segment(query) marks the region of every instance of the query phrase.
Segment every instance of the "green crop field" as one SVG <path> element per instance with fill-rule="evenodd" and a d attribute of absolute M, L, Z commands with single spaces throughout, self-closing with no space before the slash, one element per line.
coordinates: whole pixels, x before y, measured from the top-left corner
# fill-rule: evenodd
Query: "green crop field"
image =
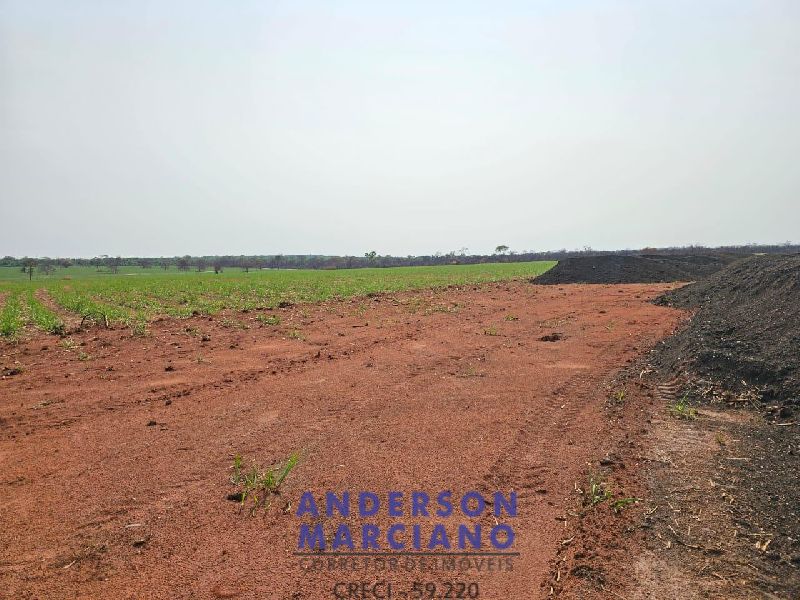
<path fill-rule="evenodd" d="M 53 333 L 63 332 L 64 325 L 57 312 L 109 323 L 123 323 L 140 332 L 154 316 L 186 317 L 195 314 L 213 314 L 226 309 L 240 310 L 276 307 L 280 302 L 303 303 L 346 298 L 373 293 L 480 283 L 536 276 L 551 268 L 555 261 L 530 262 L 437 266 L 324 270 L 258 270 L 247 272 L 229 269 L 221 273 L 166 271 L 155 268 L 121 267 L 116 274 L 98 271 L 92 267 L 61 268 L 49 275 L 35 273 L 32 281 L 19 269 L 0 266 L 0 336 L 15 337 L 27 326 Z"/>

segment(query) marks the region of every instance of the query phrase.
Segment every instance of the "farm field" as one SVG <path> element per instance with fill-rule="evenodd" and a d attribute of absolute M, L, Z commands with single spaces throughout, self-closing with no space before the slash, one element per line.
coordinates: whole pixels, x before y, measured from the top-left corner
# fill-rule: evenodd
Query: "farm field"
<path fill-rule="evenodd" d="M 9 273 L 1 292 L 4 335 L 0 342 L 0 588 L 11 598 L 221 598 L 301 600 L 366 596 L 334 592 L 342 581 L 388 580 L 406 592 L 421 580 L 438 587 L 461 582 L 483 598 L 646 598 L 654 590 L 683 598 L 686 582 L 709 598 L 797 597 L 796 393 L 800 388 L 795 348 L 800 258 L 758 256 L 700 265 L 709 273 L 698 283 L 619 283 L 621 277 L 662 278 L 662 265 L 648 258 L 565 261 L 543 278 L 530 276 L 551 266 L 543 263 L 313 272 L 99 274 L 88 270 L 27 282 Z M 298 555 L 298 532 L 310 519 L 295 513 L 306 491 L 320 499 L 330 490 L 369 491 L 386 500 L 394 490 L 482 494 L 512 490 L 518 499 L 516 516 L 482 514 L 465 518 L 470 527 L 514 526 L 513 553 L 496 556 L 461 555 L 455 567 L 380 568 L 364 573 L 340 566 L 346 555 Z M 327 544 L 336 538 L 337 518 L 315 519 Z M 396 520 L 380 512 L 369 523 L 386 533 Z M 671 258 L 681 275 L 696 258 Z M 614 283 L 579 283 L 599 272 Z M 104 314 L 85 312 L 87 306 L 102 306 Z M 786 332 L 766 341 L 762 331 Z M 358 518 L 342 518 L 357 530 Z"/>
<path fill-rule="evenodd" d="M 154 321 L 147 336 L 131 336 L 127 330 L 96 327 L 63 338 L 32 337 L 4 345 L 0 442 L 0 504 L 4 516 L 0 521 L 0 577 L 12 597 L 229 598 L 313 599 L 330 596 L 342 572 L 304 569 L 295 555 L 300 520 L 293 512 L 302 491 L 370 490 L 384 497 L 390 490 L 515 490 L 519 495 L 514 570 L 500 574 L 473 567 L 443 576 L 476 583 L 485 598 L 547 597 L 553 559 L 580 522 L 578 489 L 590 489 L 585 467 L 605 455 L 624 434 L 639 431 L 615 428 L 605 415 L 615 372 L 673 330 L 683 313 L 648 301 L 673 285 L 535 286 L 524 280 L 327 301 L 266 310 L 276 324 L 261 324 L 252 313 L 238 314 L 232 327 L 228 315 Z M 230 481 L 235 456 L 264 465 L 279 463 L 297 452 L 301 457 L 269 507 L 251 514 L 226 498 L 238 489 Z M 443 573 L 385 573 L 397 586 L 410 585 L 416 577 L 441 580 Z M 614 520 L 610 499 L 624 501 L 630 491 L 615 481 L 602 513 Z M 379 515 L 375 523 L 384 530 L 390 518 Z"/>
<path fill-rule="evenodd" d="M 0 239 L 0 600 L 800 600 L 800 174 L 794 160 L 800 137 L 800 0 L 716 2 L 70 2 L 9 0 L 0 8 L 0 211 L 4 225 Z"/>
<path fill-rule="evenodd" d="M 88 267 L 73 267 L 58 270 L 50 275 L 36 274 L 32 281 L 19 269 L 0 267 L 0 316 L 0 336 L 11 337 L 18 335 L 27 327 L 58 333 L 65 330 L 69 321 L 88 319 L 99 322 L 130 326 L 136 333 L 145 333 L 148 322 L 158 316 L 184 317 L 201 314 L 210 315 L 224 310 L 243 311 L 274 308 L 281 304 L 305 303 L 421 288 L 439 288 L 454 285 L 470 285 L 539 275 L 553 266 L 556 262 L 541 261 L 524 263 L 497 263 L 425 267 L 376 268 L 344 270 L 254 270 L 247 272 L 229 269 L 220 273 L 167 271 L 153 268 L 123 267 L 115 275 Z"/>

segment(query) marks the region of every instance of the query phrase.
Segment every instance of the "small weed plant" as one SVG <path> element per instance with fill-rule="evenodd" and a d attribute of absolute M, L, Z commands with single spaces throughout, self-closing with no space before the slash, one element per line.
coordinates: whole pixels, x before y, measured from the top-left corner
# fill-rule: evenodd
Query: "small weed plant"
<path fill-rule="evenodd" d="M 608 486 L 605 482 L 594 477 L 590 477 L 589 483 L 585 495 L 584 503 L 590 507 L 593 507 L 612 498 L 613 494 Z"/>
<path fill-rule="evenodd" d="M 223 318 L 220 323 L 222 327 L 233 329 L 241 329 L 245 330 L 250 328 L 248 325 L 240 320 L 233 318 Z"/>
<path fill-rule="evenodd" d="M 611 503 L 612 508 L 615 513 L 619 514 L 623 510 L 629 506 L 637 503 L 641 499 L 633 497 L 628 497 L 624 498 L 620 498 L 615 500 Z"/>
<path fill-rule="evenodd" d="M 280 487 L 286 478 L 299 462 L 300 454 L 296 452 L 291 455 L 283 463 L 264 468 L 253 462 L 249 468 L 243 468 L 243 460 L 240 454 L 235 455 L 232 467 L 233 472 L 230 478 L 231 483 L 239 489 L 238 493 L 232 494 L 228 497 L 240 501 L 240 511 L 249 504 L 251 516 L 261 507 L 268 508 L 271 500 L 271 496 L 279 494 Z"/>
<path fill-rule="evenodd" d="M 131 335 L 135 337 L 144 337 L 149 334 L 148 325 L 147 321 L 144 319 L 136 319 L 130 323 Z"/>
<path fill-rule="evenodd" d="M 697 418 L 697 411 L 688 405 L 687 395 L 685 395 L 680 399 L 669 406 L 668 411 L 674 418 L 692 420 Z"/>
<path fill-rule="evenodd" d="M 276 326 L 280 324 L 282 319 L 277 315 L 258 315 L 256 318 L 261 324 L 269 326 Z"/>
<path fill-rule="evenodd" d="M 583 496 L 583 505 L 587 508 L 593 508 L 608 501 L 613 511 L 618 514 L 629 506 L 637 503 L 641 499 L 633 497 L 619 497 L 615 499 L 611 486 L 604 480 L 594 475 L 589 477 L 588 485 L 585 490 L 578 490 Z"/>

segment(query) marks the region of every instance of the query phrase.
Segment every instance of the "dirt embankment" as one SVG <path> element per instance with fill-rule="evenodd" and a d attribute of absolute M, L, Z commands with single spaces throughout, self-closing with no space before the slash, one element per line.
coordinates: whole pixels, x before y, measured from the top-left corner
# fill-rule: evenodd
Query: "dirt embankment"
<path fill-rule="evenodd" d="M 709 276 L 739 258 L 731 255 L 694 255 L 678 256 L 646 255 L 634 256 L 604 255 L 570 258 L 560 261 L 557 265 L 542 275 L 530 281 L 534 283 L 552 285 L 576 283 L 593 284 L 653 283 L 664 282 L 695 281 Z"/>
<path fill-rule="evenodd" d="M 656 300 L 660 304 L 696 309 L 696 313 L 686 328 L 659 344 L 650 359 L 664 377 L 677 376 L 681 394 L 696 407 L 696 413 L 665 429 L 672 436 L 664 446 L 666 457 L 679 455 L 681 446 L 697 447 L 698 451 L 682 453 L 680 479 L 688 485 L 675 495 L 682 496 L 684 513 L 695 514 L 694 522 L 681 519 L 694 527 L 694 544 L 684 543 L 679 552 L 673 553 L 672 570 L 704 554 L 704 569 L 719 581 L 701 578 L 699 588 L 718 598 L 749 597 L 800 598 L 800 488 L 797 484 L 800 457 L 800 255 L 757 256 L 732 265 L 705 280 L 668 293 Z M 663 467 L 650 472 L 653 490 L 668 490 L 675 479 L 675 471 Z M 654 524 L 664 532 L 666 520 Z"/>
<path fill-rule="evenodd" d="M 748 386 L 758 386 L 764 401 L 778 400 L 800 405 L 800 255 L 784 256 L 756 256 L 736 263 L 704 280 L 668 293 L 657 300 L 659 304 L 697 310 L 696 314 L 685 329 L 663 342 L 654 356 L 654 361 L 661 369 L 671 372 L 691 372 L 714 380 L 730 390 L 740 390 Z"/>

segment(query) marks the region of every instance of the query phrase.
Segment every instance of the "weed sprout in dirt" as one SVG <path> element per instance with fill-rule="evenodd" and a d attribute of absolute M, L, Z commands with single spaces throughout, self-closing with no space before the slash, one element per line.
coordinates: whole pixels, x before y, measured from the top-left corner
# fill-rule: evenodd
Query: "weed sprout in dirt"
<path fill-rule="evenodd" d="M 271 496 L 279 494 L 280 488 L 286 478 L 297 465 L 300 458 L 300 452 L 295 452 L 288 457 L 286 461 L 269 467 L 263 468 L 253 461 L 248 469 L 243 466 L 243 459 L 240 454 L 236 454 L 233 461 L 230 481 L 239 491 L 228 495 L 228 499 L 240 502 L 240 511 L 249 503 L 251 516 L 261 507 L 265 509 L 270 506 Z"/>

